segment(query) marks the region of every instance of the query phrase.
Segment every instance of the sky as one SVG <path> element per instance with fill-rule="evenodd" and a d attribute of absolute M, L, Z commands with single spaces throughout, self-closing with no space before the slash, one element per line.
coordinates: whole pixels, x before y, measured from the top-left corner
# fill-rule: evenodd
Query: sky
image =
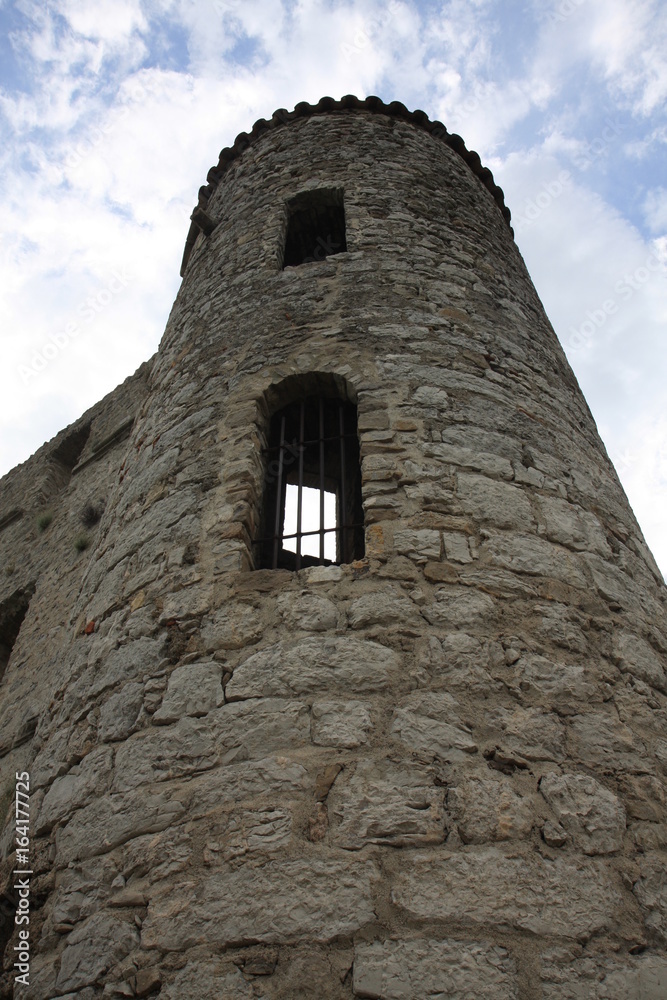
<path fill-rule="evenodd" d="M 657 561 L 667 575 L 667 176 L 667 4 L 660 0 L 409 0 L 329 2 L 310 0 L 0 0 L 0 475 L 23 460 L 146 361 L 157 348 L 178 286 L 181 256 L 197 191 L 224 145 L 278 108 L 350 93 L 400 101 L 457 131 L 493 172 L 511 210 L 517 242 Z"/>

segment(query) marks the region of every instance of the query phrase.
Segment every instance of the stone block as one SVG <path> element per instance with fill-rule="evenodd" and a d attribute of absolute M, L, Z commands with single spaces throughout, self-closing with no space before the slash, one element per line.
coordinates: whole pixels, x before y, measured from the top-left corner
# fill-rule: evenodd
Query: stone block
<path fill-rule="evenodd" d="M 246 855 L 255 855 L 263 860 L 288 846 L 292 836 L 293 815 L 291 810 L 279 805 L 268 805 L 253 809 L 238 808 L 233 810 L 212 815 L 207 820 L 203 854 L 203 862 L 213 870 L 231 862 L 235 864 Z"/>
<path fill-rule="evenodd" d="M 66 774 L 55 779 L 48 791 L 37 814 L 35 829 L 37 835 L 47 832 L 57 823 L 68 818 L 74 810 L 87 804 L 94 797 L 105 792 L 109 785 L 112 773 L 113 757 L 111 748 L 101 747 L 88 754 L 80 764 L 75 766 Z"/>
<path fill-rule="evenodd" d="M 394 551 L 398 554 L 403 555 L 418 563 L 422 564 L 432 560 L 439 560 L 441 556 L 441 539 L 439 531 L 432 529 L 397 529 L 394 533 Z"/>
<path fill-rule="evenodd" d="M 667 959 L 664 955 L 648 954 L 637 956 L 603 956 L 577 957 L 563 949 L 554 950 L 542 955 L 541 967 L 542 993 L 543 1000 L 663 1000 L 667 993 Z"/>
<path fill-rule="evenodd" d="M 368 844 L 379 844 L 402 847 L 442 843 L 445 836 L 443 789 L 434 785 L 433 775 L 423 768 L 398 766 L 388 761 L 361 761 L 348 779 L 344 775 L 338 778 L 327 799 L 332 841 L 335 845 L 350 850 L 358 850 Z"/>
<path fill-rule="evenodd" d="M 644 639 L 630 632 L 624 631 L 617 634 L 614 638 L 614 659 L 622 671 L 626 672 L 644 681 L 657 690 L 667 693 L 667 679 L 665 658 L 660 656 Z"/>
<path fill-rule="evenodd" d="M 366 594 L 352 601 L 348 610 L 348 622 L 351 628 L 358 629 L 366 626 L 379 624 L 390 625 L 408 625 L 419 619 L 419 614 L 414 604 L 408 598 L 389 592 L 380 592 Z"/>
<path fill-rule="evenodd" d="M 309 787 L 310 781 L 307 770 L 300 764 L 281 756 L 271 756 L 254 761 L 244 760 L 242 755 L 240 761 L 230 763 L 191 780 L 188 785 L 187 807 L 191 818 L 196 819 L 215 812 L 236 809 L 243 800 L 261 798 L 268 804 L 278 804 L 284 802 L 286 796 L 298 794 Z"/>
<path fill-rule="evenodd" d="M 419 940 L 397 940 L 361 942 L 355 946 L 353 989 L 355 996 L 377 1000 L 412 1000 L 429 997 L 462 1000 L 470 998 L 487 998 L 491 1000 L 518 1000 L 518 992 L 516 966 L 505 949 L 485 942 L 450 940 L 437 941 L 428 938 Z"/>
<path fill-rule="evenodd" d="M 239 649 L 255 642 L 262 636 L 265 626 L 262 616 L 258 613 L 257 609 L 242 603 L 237 602 L 226 604 L 216 611 L 212 619 L 204 623 L 202 630 L 202 641 L 209 652 L 221 649 Z"/>
<path fill-rule="evenodd" d="M 617 714 L 605 708 L 597 712 L 589 712 L 572 717 L 569 727 L 568 741 L 575 756 L 589 766 L 599 766 L 609 773 L 623 772 L 642 773 L 651 772 L 651 768 L 645 746 L 636 734 L 618 718 Z"/>
<path fill-rule="evenodd" d="M 350 692 L 361 693 L 384 689 L 397 675 L 401 664 L 400 656 L 378 643 L 347 637 L 310 637 L 293 644 L 288 641 L 283 641 L 253 654 L 236 668 L 226 690 L 227 700 L 273 696 L 282 697 L 343 689 Z"/>
<path fill-rule="evenodd" d="M 665 867 L 663 854 L 651 853 L 642 858 L 640 864 L 640 876 L 633 886 L 633 891 L 642 911 L 647 927 L 651 929 L 663 944 L 667 944 L 667 872 Z"/>
<path fill-rule="evenodd" d="M 512 856 L 495 847 L 471 848 L 452 856 L 444 853 L 439 857 L 419 853 L 405 858 L 392 892 L 392 901 L 411 919 L 427 922 L 454 919 L 473 926 L 491 924 L 500 929 L 513 929 L 546 936 L 555 935 L 567 938 L 584 939 L 614 926 L 614 918 L 620 899 L 604 865 L 590 859 L 572 860 L 561 857 L 554 861 L 548 861 L 532 852 L 522 856 Z"/>
<path fill-rule="evenodd" d="M 206 959 L 188 962 L 185 967 L 174 973 L 170 983 L 163 984 L 160 994 L 160 1000 L 224 1000 L 253 1000 L 255 994 L 251 982 L 246 981 L 238 969 L 232 968 L 221 959 Z"/>
<path fill-rule="evenodd" d="M 221 666 L 214 662 L 199 663 L 193 662 L 176 668 L 170 676 L 167 689 L 160 707 L 153 715 L 153 723 L 166 724 L 177 721 L 185 716 L 202 716 L 220 706 L 224 700 L 221 678 Z"/>
<path fill-rule="evenodd" d="M 311 712 L 311 740 L 316 745 L 350 749 L 367 743 L 372 724 L 370 703 L 357 701 L 320 701 L 313 704 Z"/>
<path fill-rule="evenodd" d="M 530 797 L 520 795 L 512 786 L 512 780 L 499 774 L 496 778 L 460 777 L 456 785 L 447 791 L 447 808 L 463 842 L 476 844 L 524 838 L 529 834 L 536 819 L 535 804 Z"/>
<path fill-rule="evenodd" d="M 430 624 L 464 629 L 487 622 L 495 616 L 495 601 L 487 594 L 472 588 L 440 587 L 435 594 L 435 603 L 422 607 L 422 614 Z"/>
<path fill-rule="evenodd" d="M 65 827 L 58 830 L 56 837 L 56 864 L 63 866 L 70 862 L 92 857 L 109 851 L 115 847 L 143 834 L 163 830 L 181 819 L 184 813 L 183 806 L 166 792 L 154 792 L 143 789 L 124 794 L 107 794 L 76 811 Z"/>
<path fill-rule="evenodd" d="M 253 942 L 276 943 L 293 943 L 303 938 L 326 943 L 337 937 L 352 935 L 375 919 L 372 900 L 372 888 L 377 876 L 376 869 L 370 862 L 330 859 L 324 860 L 308 859 L 295 861 L 269 861 L 259 867 L 244 867 L 232 872 L 211 873 L 198 890 L 191 886 L 168 890 L 152 898 L 142 930 L 142 947 L 179 951 L 202 944 L 209 948 L 220 948 Z"/>
<path fill-rule="evenodd" d="M 242 746 L 247 758 L 265 757 L 267 752 L 284 751 L 308 744 L 310 740 L 310 723 L 308 707 L 305 702 L 289 699 L 270 698 L 227 703 L 206 720 L 216 748 L 223 759 L 228 758 L 230 750 Z"/>
<path fill-rule="evenodd" d="M 520 698 L 538 700 L 548 708 L 555 708 L 562 714 L 576 714 L 581 704 L 602 700 L 590 678 L 596 676 L 588 664 L 586 668 L 578 664 L 556 663 L 543 656 L 529 654 L 521 657 L 513 666 L 506 679 L 506 683 Z"/>
<path fill-rule="evenodd" d="M 57 980 L 57 988 L 61 991 L 75 990 L 99 982 L 108 970 L 131 952 L 139 943 L 139 936 L 134 925 L 104 912 L 99 912 L 91 917 L 68 936 L 65 949 L 62 954 L 60 970 Z"/>
<path fill-rule="evenodd" d="M 217 754 L 213 739 L 205 720 L 185 718 L 171 726 L 145 730 L 123 743 L 116 752 L 114 785 L 114 791 L 125 791 L 140 786 L 194 774 L 213 767 L 217 762 Z"/>
<path fill-rule="evenodd" d="M 583 563 L 577 555 L 566 549 L 534 536 L 519 534 L 504 534 L 491 536 L 480 548 L 480 556 L 485 555 L 492 566 L 497 566 L 521 574 L 541 576 L 554 579 L 579 589 L 583 589 L 589 586 Z"/>
<path fill-rule="evenodd" d="M 540 780 L 540 791 L 553 810 L 561 826 L 566 830 L 575 846 L 587 855 L 608 854 L 621 850 L 626 826 L 625 810 L 617 797 L 589 775 L 549 773 Z"/>
<path fill-rule="evenodd" d="M 320 632 L 335 629 L 338 622 L 338 610 L 335 604 L 330 599 L 320 595 L 304 592 L 300 594 L 290 593 L 280 595 L 277 603 L 279 611 L 287 628 L 309 632 Z"/>
<path fill-rule="evenodd" d="M 592 512 L 586 511 L 560 498 L 538 495 L 536 498 L 540 524 L 549 540 L 573 549 L 595 552 L 610 559 L 612 552 L 601 524 Z"/>
<path fill-rule="evenodd" d="M 497 738 L 502 745 L 503 749 L 512 751 L 527 760 L 538 761 L 561 761 L 565 755 L 565 732 L 563 724 L 555 713 L 546 713 L 537 708 L 525 708 L 518 706 L 512 709 L 500 707 L 490 709 L 486 719 L 487 726 L 491 728 L 495 727 L 499 730 Z"/>
<path fill-rule="evenodd" d="M 98 727 L 98 734 L 101 741 L 108 742 L 117 741 L 126 739 L 134 730 L 143 704 L 144 689 L 142 684 L 135 681 L 127 684 L 117 693 L 110 696 L 101 706 Z"/>
<path fill-rule="evenodd" d="M 459 473 L 457 477 L 457 496 L 465 513 L 472 516 L 478 523 L 495 525 L 500 528 L 512 528 L 529 530 L 534 522 L 531 505 L 524 491 L 507 483 L 482 476 Z"/>
<path fill-rule="evenodd" d="M 469 563 L 473 561 L 468 542 L 468 537 L 464 533 L 458 532 L 443 531 L 443 541 L 446 558 L 451 561 L 463 564 Z"/>
<path fill-rule="evenodd" d="M 417 694 L 408 696 L 400 702 L 392 726 L 392 732 L 404 743 L 416 750 L 447 760 L 460 760 L 463 754 L 477 753 L 477 746 L 470 729 L 463 724 L 459 718 L 455 700 L 448 694 L 435 692 L 431 694 Z"/>

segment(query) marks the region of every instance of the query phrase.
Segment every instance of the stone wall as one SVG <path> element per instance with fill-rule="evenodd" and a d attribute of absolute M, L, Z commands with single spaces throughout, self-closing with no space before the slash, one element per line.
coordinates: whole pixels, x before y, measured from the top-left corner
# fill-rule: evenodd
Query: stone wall
<path fill-rule="evenodd" d="M 3 582 L 6 594 L 37 584 L 2 683 L 2 790 L 11 796 L 15 769 L 32 772 L 36 898 L 32 985 L 16 997 L 157 996 L 167 999 L 319 997 L 658 1000 L 666 989 L 665 805 L 667 666 L 666 590 L 493 195 L 455 151 L 415 123 L 386 114 L 339 109 L 304 116 L 261 135 L 217 175 L 205 206 L 217 228 L 193 242 L 183 282 L 144 393 L 143 373 L 120 389 L 139 405 L 130 436 L 95 463 L 92 431 L 49 527 L 39 536 L 26 514 L 0 534 L 3 553 L 26 552 Z M 264 480 L 261 448 L 282 380 L 311 371 L 334 374 L 358 404 L 367 557 L 349 565 L 273 571 L 252 568 Z M 348 252 L 281 270 L 286 200 L 311 187 L 343 188 Z M 33 491 L 40 511 L 56 440 L 4 481 L 3 516 Z M 85 553 L 70 551 L 77 511 L 103 493 L 107 507 Z M 1 845 L 9 885 L 13 829 L 8 824 Z M 114 393 L 99 412 L 120 412 L 127 404 Z"/>

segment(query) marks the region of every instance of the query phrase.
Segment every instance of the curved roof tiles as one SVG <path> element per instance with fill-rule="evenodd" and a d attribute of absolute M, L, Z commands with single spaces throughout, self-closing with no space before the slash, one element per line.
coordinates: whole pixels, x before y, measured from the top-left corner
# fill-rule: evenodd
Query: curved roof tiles
<path fill-rule="evenodd" d="M 353 95 L 348 95 L 337 101 L 330 97 L 323 97 L 315 106 L 305 102 L 298 103 L 292 112 L 279 108 L 269 120 L 259 119 L 253 126 L 250 133 L 243 132 L 238 135 L 231 147 L 226 147 L 221 151 L 217 165 L 211 168 L 207 175 L 207 184 L 200 188 L 197 209 L 203 210 L 229 165 L 265 133 L 287 125 L 301 118 L 328 113 L 359 110 L 368 111 L 411 122 L 445 143 L 459 155 L 492 195 L 509 226 L 510 220 L 510 211 L 505 204 L 503 191 L 494 181 L 492 172 L 482 165 L 479 155 L 474 151 L 469 151 L 460 135 L 450 133 L 440 121 L 431 121 L 423 110 L 410 111 L 400 102 L 396 101 L 386 104 L 379 97 L 371 96 L 362 101 Z M 186 241 L 181 269 L 183 276 L 193 246 L 200 229 L 199 225 L 193 221 Z"/>

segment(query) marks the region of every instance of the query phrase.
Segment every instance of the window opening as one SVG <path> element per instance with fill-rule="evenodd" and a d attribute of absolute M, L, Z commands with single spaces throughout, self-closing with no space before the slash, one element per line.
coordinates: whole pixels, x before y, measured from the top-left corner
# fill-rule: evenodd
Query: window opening
<path fill-rule="evenodd" d="M 263 536 L 258 543 L 258 564 L 264 568 L 285 568 L 297 570 L 306 566 L 349 562 L 364 556 L 364 545 L 356 406 L 338 399 L 310 396 L 286 406 L 272 417 L 266 454 L 266 481 Z"/>
<path fill-rule="evenodd" d="M 343 190 L 326 190 L 318 189 L 297 195 L 287 203 L 288 220 L 283 263 L 283 268 L 321 260 L 326 257 L 347 251 L 344 217 Z"/>
<path fill-rule="evenodd" d="M 36 585 L 32 584 L 26 588 L 18 590 L 10 597 L 0 604 L 0 681 L 3 676 L 10 659 L 12 651 L 17 639 L 23 622 L 27 613 L 31 598 L 35 590 Z"/>

